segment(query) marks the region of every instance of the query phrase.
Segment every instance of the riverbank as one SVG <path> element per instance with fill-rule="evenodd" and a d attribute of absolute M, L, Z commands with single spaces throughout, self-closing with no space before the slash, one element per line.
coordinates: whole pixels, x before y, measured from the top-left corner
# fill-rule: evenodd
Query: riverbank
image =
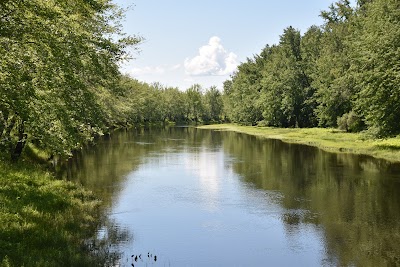
<path fill-rule="evenodd" d="M 374 157 L 388 160 L 394 162 L 400 162 L 400 137 L 389 138 L 385 139 L 373 139 L 362 133 L 349 133 L 335 129 L 315 128 L 278 128 L 268 127 L 242 126 L 234 124 L 218 124 L 216 125 L 208 125 L 197 127 L 201 129 L 206 129 L 226 131 L 231 131 L 258 136 L 263 138 L 278 139 L 288 143 L 294 143 L 314 146 L 329 152 L 346 153 L 361 154 L 370 155 Z"/>
<path fill-rule="evenodd" d="M 99 202 L 92 193 L 77 185 L 72 183 L 55 179 L 54 175 L 43 166 L 28 161 L 24 161 L 14 164 L 1 159 L 0 167 L 0 266 L 61 266 L 95 266 L 97 263 L 82 242 L 93 235 L 97 222 Z"/>

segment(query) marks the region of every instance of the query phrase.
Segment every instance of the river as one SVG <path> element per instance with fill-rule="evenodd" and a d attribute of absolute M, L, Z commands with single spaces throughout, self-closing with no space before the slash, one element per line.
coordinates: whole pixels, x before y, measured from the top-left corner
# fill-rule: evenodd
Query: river
<path fill-rule="evenodd" d="M 96 146 L 88 147 L 71 159 L 65 172 L 68 178 L 94 191 L 103 201 L 104 218 L 92 241 L 97 246 L 101 245 L 115 257 L 109 259 L 109 265 L 121 266 L 211 266 L 400 266 L 400 165 L 366 156 L 328 153 L 316 148 L 263 139 L 239 133 L 205 130 L 188 127 L 171 127 L 164 129 L 136 129 L 114 132 L 111 136 L 99 140 Z"/>

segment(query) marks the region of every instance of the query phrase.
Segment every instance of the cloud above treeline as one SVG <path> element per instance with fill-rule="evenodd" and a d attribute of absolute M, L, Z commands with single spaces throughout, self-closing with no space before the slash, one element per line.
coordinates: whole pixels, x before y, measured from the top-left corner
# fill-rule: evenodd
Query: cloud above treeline
<path fill-rule="evenodd" d="M 222 76 L 227 75 L 233 73 L 236 69 L 238 65 L 237 55 L 232 52 L 228 52 L 223 46 L 219 37 L 215 36 L 211 37 L 207 45 L 202 46 L 199 50 L 199 54 L 192 58 L 187 58 L 184 63 L 185 70 L 186 74 L 193 76 Z"/>
<path fill-rule="evenodd" d="M 223 46 L 220 38 L 216 36 L 210 38 L 207 44 L 200 47 L 197 55 L 183 59 L 182 57 L 174 62 L 182 62 L 177 64 L 164 62 L 158 65 L 148 66 L 138 66 L 126 68 L 124 72 L 134 78 L 144 82 L 151 83 L 157 81 L 165 85 L 182 88 L 182 90 L 188 88 L 194 84 L 199 84 L 206 88 L 213 86 L 221 88 L 224 81 L 228 78 L 226 77 L 236 71 L 239 63 L 237 55 L 234 53 L 226 50 Z"/>

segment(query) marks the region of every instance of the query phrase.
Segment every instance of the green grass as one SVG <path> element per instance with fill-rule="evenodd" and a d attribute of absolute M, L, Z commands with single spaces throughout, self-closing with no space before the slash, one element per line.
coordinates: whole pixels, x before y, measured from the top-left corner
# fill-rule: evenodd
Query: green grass
<path fill-rule="evenodd" d="M 314 146 L 327 151 L 333 152 L 346 153 L 363 154 L 396 162 L 400 162 L 400 136 L 386 139 L 374 139 L 362 133 L 349 133 L 335 129 L 317 128 L 279 128 L 267 127 L 241 126 L 234 124 L 218 124 L 216 125 L 212 125 L 200 126 L 201 129 L 209 129 L 227 131 L 232 131 L 273 139 L 279 139 L 285 142 L 302 144 Z"/>
<path fill-rule="evenodd" d="M 17 164 L 13 164 L 0 160 L 0 266 L 94 266 L 96 262 L 83 247 L 83 241 L 92 235 L 97 222 L 99 202 L 92 194 L 80 186 L 66 181 L 56 180 L 50 172 L 46 172 L 43 167 L 32 163 L 22 162 Z"/>

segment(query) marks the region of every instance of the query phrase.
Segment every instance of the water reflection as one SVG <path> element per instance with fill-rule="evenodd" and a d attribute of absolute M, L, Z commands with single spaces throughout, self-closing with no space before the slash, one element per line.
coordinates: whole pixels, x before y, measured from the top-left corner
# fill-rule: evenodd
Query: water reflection
<path fill-rule="evenodd" d="M 158 257 L 157 262 L 150 262 L 161 266 L 223 266 L 227 265 L 242 266 L 400 266 L 400 250 L 397 245 L 400 240 L 400 165 L 363 156 L 327 153 L 311 147 L 285 144 L 275 140 L 264 140 L 241 134 L 184 128 L 168 128 L 163 130 L 157 129 L 139 129 L 118 132 L 78 155 L 72 160 L 66 171 L 67 175 L 95 191 L 102 197 L 107 217 L 104 224 L 117 231 L 119 237 L 111 242 L 113 251 L 117 252 L 121 266 L 132 264 L 132 255 L 146 254 L 150 252 Z M 113 239 L 107 236 L 114 231 L 103 228 L 98 231 L 102 239 Z"/>
<path fill-rule="evenodd" d="M 184 160 L 185 164 L 185 168 L 191 172 L 193 176 L 194 175 L 199 177 L 199 183 L 202 195 L 201 199 L 204 200 L 204 208 L 210 211 L 216 211 L 219 209 L 218 204 L 218 198 L 220 194 L 220 178 L 223 174 L 223 169 L 220 168 L 224 161 L 223 156 L 223 152 L 219 151 L 208 153 L 205 148 L 201 148 L 198 153 L 190 153 Z"/>
<path fill-rule="evenodd" d="M 365 156 L 327 153 L 320 150 L 309 147 L 285 144 L 279 141 L 265 141 L 249 136 L 226 133 L 228 142 L 224 143 L 224 148 L 230 155 L 234 155 L 243 160 L 234 164 L 235 171 L 241 174 L 245 181 L 265 190 L 277 190 L 283 193 L 284 197 L 281 204 L 286 210 L 282 218 L 289 232 L 298 229 L 300 224 L 310 223 L 322 227 L 329 262 L 334 265 L 345 266 L 395 266 L 399 264 L 400 248 L 396 245 L 400 240 L 399 228 L 400 210 L 399 165 Z M 256 170 L 262 173 L 255 176 Z"/>

